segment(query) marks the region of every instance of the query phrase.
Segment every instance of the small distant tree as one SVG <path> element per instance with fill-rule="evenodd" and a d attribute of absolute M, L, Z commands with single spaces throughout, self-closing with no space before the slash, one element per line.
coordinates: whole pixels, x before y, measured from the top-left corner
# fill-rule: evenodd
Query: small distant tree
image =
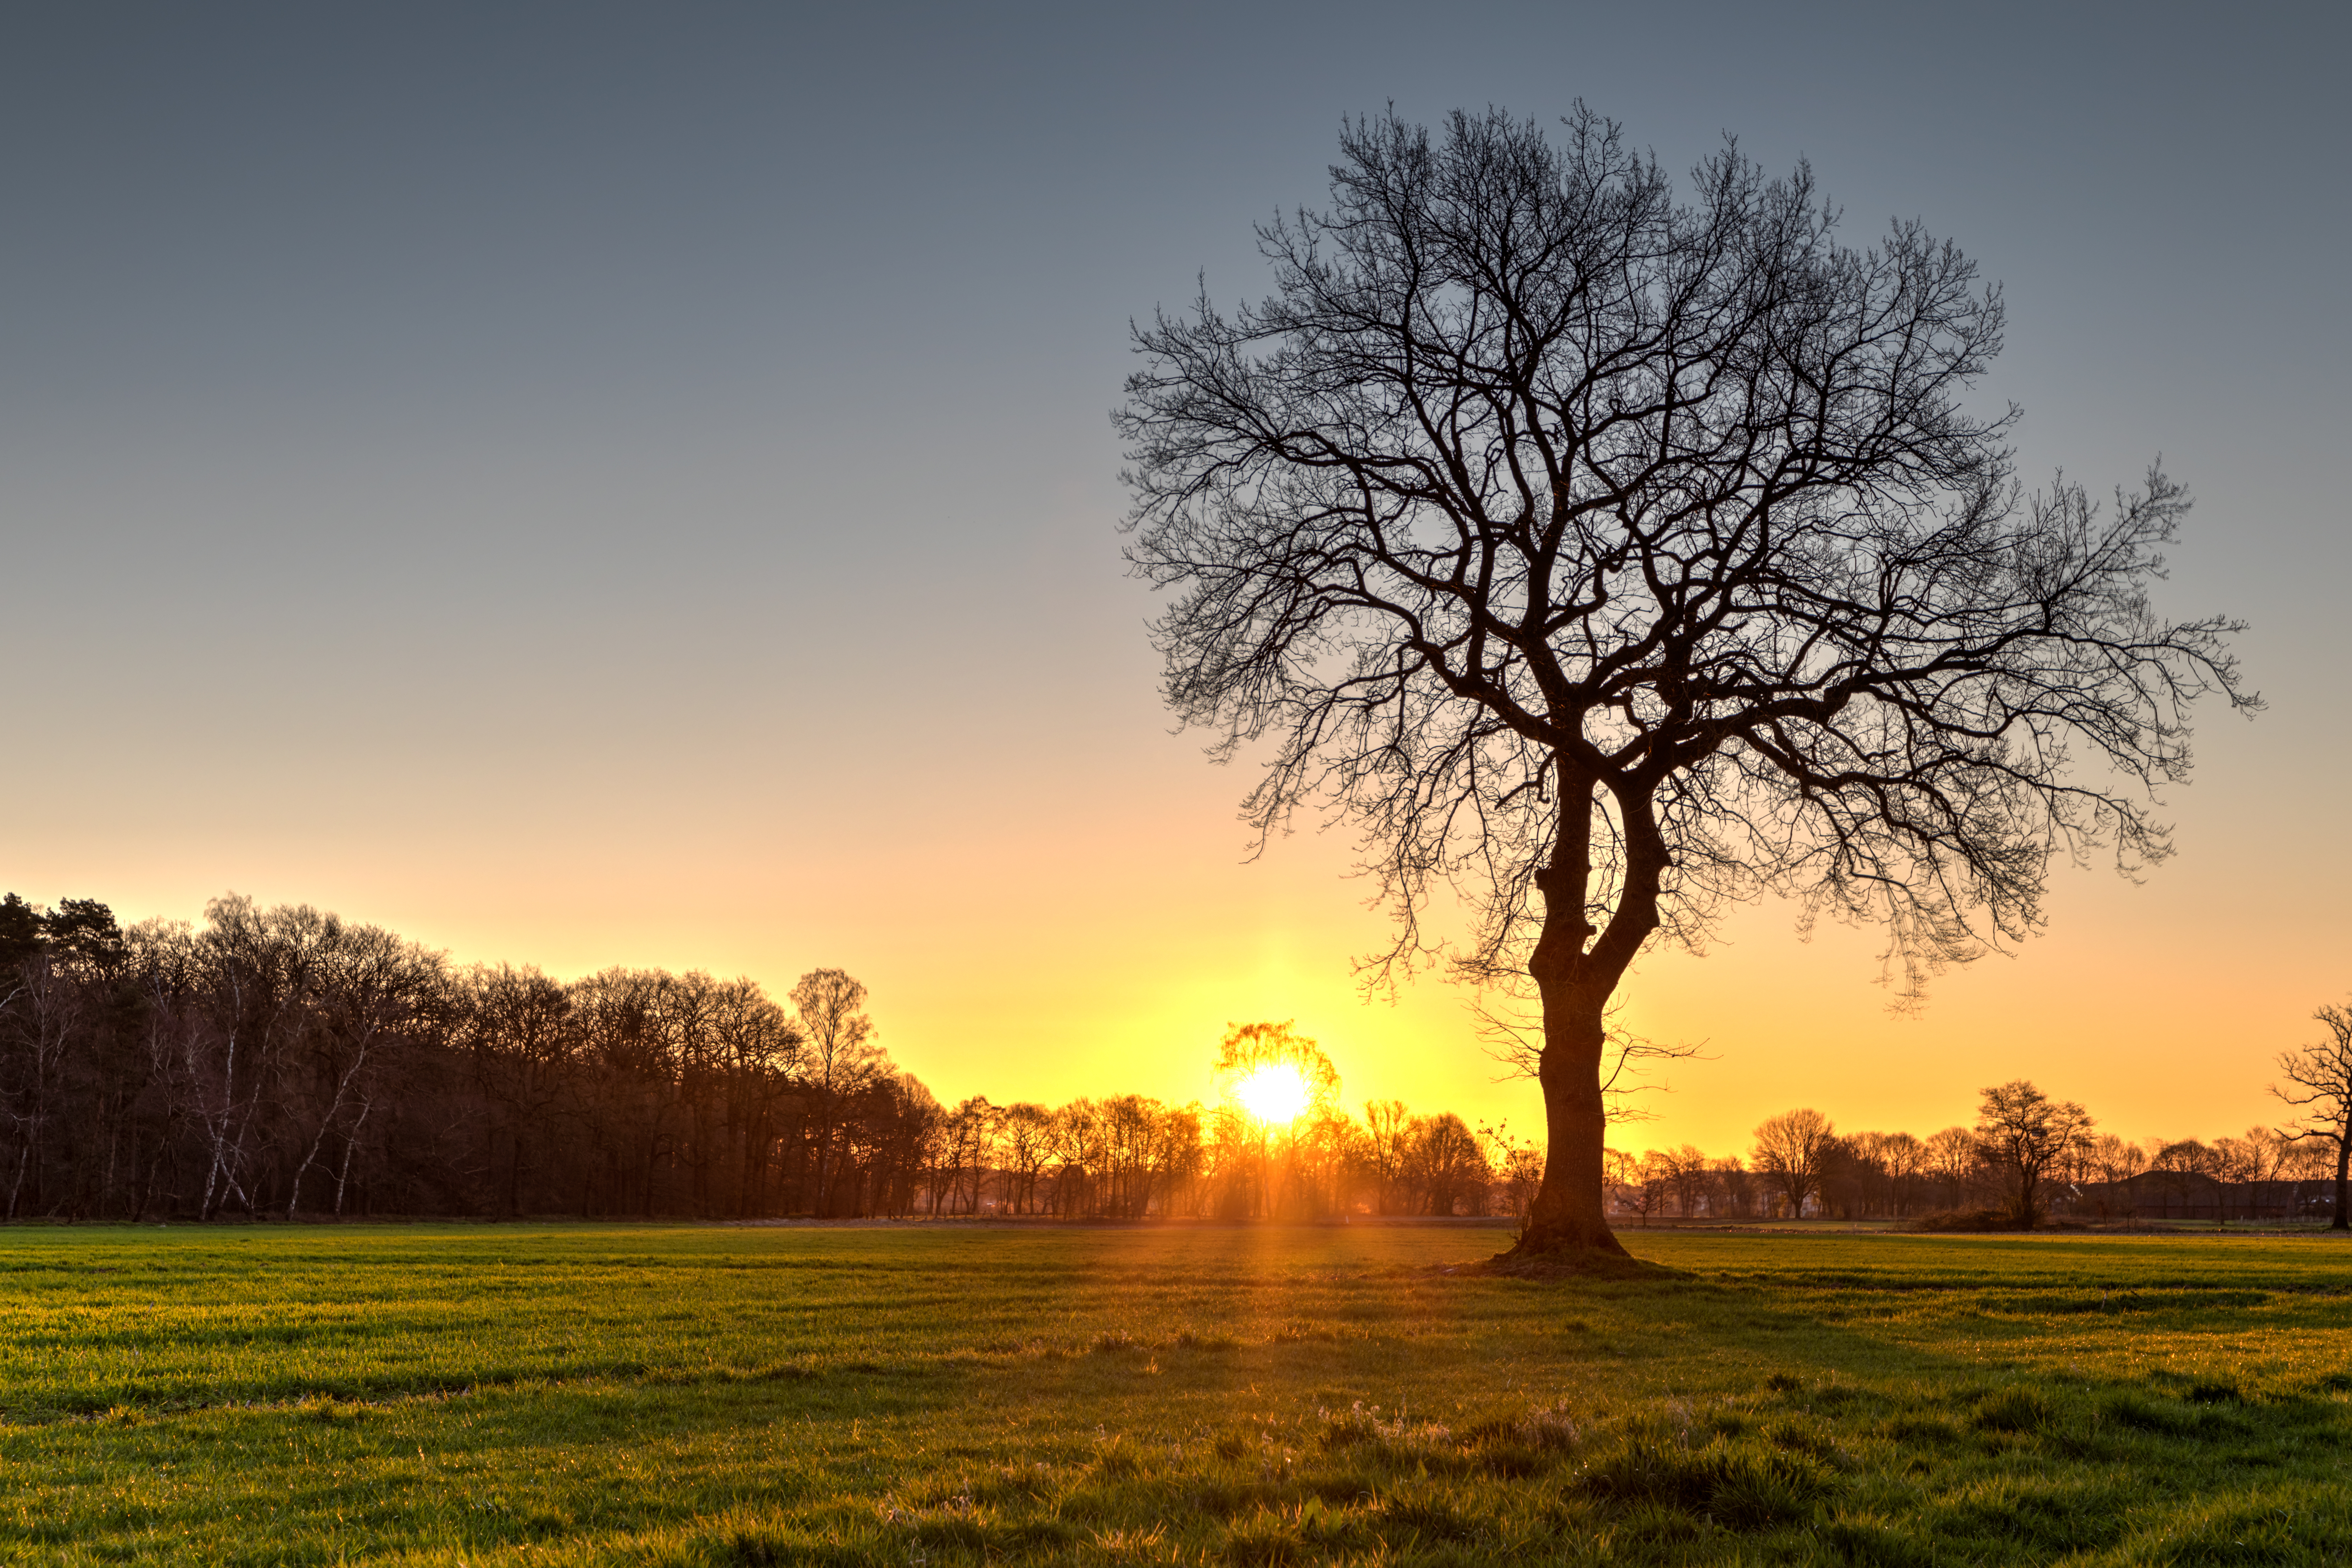
<path fill-rule="evenodd" d="M 2215 1177 L 2218 1162 L 2214 1150 L 2201 1141 L 2191 1139 L 2162 1142 L 2158 1148 L 2151 1161 L 2152 1169 L 2183 1174 Z"/>
<path fill-rule="evenodd" d="M 1751 1177 L 1739 1155 L 1727 1155 L 1710 1163 L 1714 1194 L 1719 1195 L 1725 1208 L 1734 1216 L 1744 1219 L 1749 1217 L 1752 1209 Z"/>
<path fill-rule="evenodd" d="M 1792 1218 L 1801 1218 L 1807 1198 L 1819 1196 L 1823 1178 L 1837 1148 L 1837 1138 L 1830 1120 L 1811 1109 L 1797 1109 L 1769 1119 L 1754 1131 L 1753 1162 L 1756 1173 L 1787 1197 Z"/>
<path fill-rule="evenodd" d="M 1637 1157 L 1630 1152 L 1613 1148 L 1603 1148 L 1604 1189 L 1609 1207 L 1616 1212 L 1633 1209 L 1635 1202 L 1630 1190 L 1636 1181 Z"/>
<path fill-rule="evenodd" d="M 2229 1219 L 2231 1194 L 2254 1179 L 2253 1173 L 2259 1155 L 2239 1139 L 2225 1136 L 2215 1140 L 2210 1147 L 2211 1161 L 2210 1173 L 2217 1184 L 2216 1201 L 2219 1223 L 2226 1225 Z"/>
<path fill-rule="evenodd" d="M 1672 1158 L 1663 1151 L 1650 1150 L 1634 1158 L 1627 1172 L 1626 1193 L 1628 1204 L 1646 1228 L 1652 1215 L 1662 1207 L 1665 1197 L 1672 1189 Z"/>
<path fill-rule="evenodd" d="M 2335 1154 L 2335 1190 L 2330 1229 L 2352 1230 L 2352 1008 L 2330 1004 L 2318 1007 L 2312 1016 L 2327 1031 L 2324 1040 L 2281 1054 L 2277 1063 L 2287 1086 L 2273 1085 L 2270 1092 L 2303 1114 L 2290 1138 L 2320 1142 Z"/>
<path fill-rule="evenodd" d="M 865 1010 L 866 987 L 842 970 L 820 969 L 803 974 L 790 993 L 809 1052 L 815 1152 L 815 1213 L 821 1216 L 830 1214 L 836 1138 L 848 1106 L 859 1095 L 880 1082 L 887 1072 L 887 1058 L 874 1041 L 877 1032 Z"/>
<path fill-rule="evenodd" d="M 2116 1189 L 2147 1168 L 2147 1155 L 2139 1146 L 2113 1133 L 2099 1133 L 2086 1140 L 2084 1145 L 2084 1161 L 2092 1178 L 2104 1184 L 2105 1194 L 2098 1205 L 2103 1215 L 2114 1214 L 2123 1194 Z"/>
<path fill-rule="evenodd" d="M 2248 1218 L 2261 1219 L 2263 1187 L 2280 1181 L 2292 1163 L 2293 1143 L 2276 1129 L 2260 1125 L 2248 1128 L 2238 1142 L 2243 1179 L 2248 1183 Z"/>
<path fill-rule="evenodd" d="M 1909 1215 L 1916 1198 L 1916 1191 L 1928 1158 L 1926 1146 L 1916 1136 L 1905 1131 L 1880 1135 L 1876 1153 L 1887 1180 L 1892 1211 L 1897 1217 Z"/>
<path fill-rule="evenodd" d="M 1005 1108 L 1002 1114 L 1003 1168 L 999 1178 L 1005 1208 L 1019 1215 L 1036 1212 L 1038 1180 L 1052 1154 L 1052 1113 L 1040 1104 L 1021 1101 Z"/>
<path fill-rule="evenodd" d="M 1523 1223 L 1541 1180 L 1543 1158 L 1542 1149 L 1510 1132 L 1507 1121 L 1489 1126 L 1483 1123 L 1478 1130 L 1478 1139 L 1485 1149 L 1507 1212 Z"/>
<path fill-rule="evenodd" d="M 1686 1143 L 1678 1149 L 1667 1152 L 1662 1156 L 1667 1163 L 1669 1180 L 1674 1189 L 1678 1215 L 1685 1220 L 1696 1217 L 1698 1203 L 1707 1191 L 1711 1178 L 1707 1156 L 1696 1146 Z"/>
<path fill-rule="evenodd" d="M 1978 1137 L 1967 1128 L 1956 1126 L 1942 1130 L 1926 1142 L 1925 1169 L 1931 1177 L 1944 1185 L 1948 1208 L 1958 1208 L 1962 1202 L 1963 1191 L 1976 1169 L 1979 1159 Z"/>
<path fill-rule="evenodd" d="M 1426 1194 L 1426 1213 L 1442 1216 L 1454 1214 L 1458 1204 L 1471 1215 L 1484 1213 L 1492 1173 L 1477 1139 L 1458 1115 L 1449 1112 L 1419 1120 L 1410 1162 L 1417 1184 Z"/>
<path fill-rule="evenodd" d="M 2020 1226 L 2031 1226 L 2044 1212 L 2043 1178 L 2090 1132 L 2094 1121 L 2078 1102 L 2052 1100 L 2029 1081 L 2020 1079 L 1983 1089 L 1976 1131 L 1981 1158 L 2003 1177 L 2009 1218 Z"/>
<path fill-rule="evenodd" d="M 977 1214 L 1001 1112 L 983 1095 L 968 1098 L 942 1119 L 936 1152 L 938 1163 L 931 1184 L 930 1206 L 932 1214 L 950 1213 Z"/>
<path fill-rule="evenodd" d="M 2138 1146 L 2112 1133 L 2094 1135 L 2087 1145 L 2092 1166 L 2099 1180 L 2111 1184 L 2125 1183 L 2148 1167 L 2147 1155 Z"/>

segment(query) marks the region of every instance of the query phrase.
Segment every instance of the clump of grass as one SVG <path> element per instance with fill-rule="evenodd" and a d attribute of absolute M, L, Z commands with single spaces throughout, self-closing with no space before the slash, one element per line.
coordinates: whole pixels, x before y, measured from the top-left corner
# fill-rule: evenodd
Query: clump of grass
<path fill-rule="evenodd" d="M 1094 1471 L 1103 1478 L 1120 1479 L 1132 1477 L 1141 1472 L 1143 1464 L 1140 1455 L 1119 1435 L 1110 1435 L 1097 1441 L 1093 1464 Z"/>
<path fill-rule="evenodd" d="M 2134 1393 L 2113 1394 L 2100 1404 L 2101 1419 L 2134 1429 L 2169 1434 L 2180 1431 L 2193 1424 L 2186 1413 Z"/>
<path fill-rule="evenodd" d="M 1112 1528 L 1098 1529 L 1091 1533 L 1091 1543 L 1099 1551 L 1115 1559 L 1140 1556 L 1156 1556 L 1166 1534 L 1166 1521 L 1157 1521 L 1147 1527 Z"/>
<path fill-rule="evenodd" d="M 1331 1507 L 1321 1500 L 1310 1498 L 1293 1504 L 1261 1508 L 1229 1525 L 1221 1555 L 1234 1563 L 1272 1565 L 1331 1559 L 1378 1548 L 1381 1544 L 1357 1510 Z"/>
<path fill-rule="evenodd" d="M 1650 1504 L 1675 1510 L 1738 1531 L 1808 1519 L 1831 1489 L 1830 1473 L 1815 1460 L 1796 1454 L 1738 1445 L 1718 1438 L 1696 1449 L 1640 1436 L 1588 1468 L 1579 1481 L 1586 1495 L 1618 1505 Z"/>
<path fill-rule="evenodd" d="M 1970 1413 L 1971 1423 L 1982 1430 L 2021 1434 L 2040 1431 L 2053 1421 L 2053 1411 L 2047 1398 L 2036 1388 L 2015 1384 L 1988 1394 L 1977 1401 Z"/>
<path fill-rule="evenodd" d="M 1782 1419 L 1770 1424 L 1764 1428 L 1764 1437 L 1777 1447 L 1794 1453 L 1803 1454 L 1828 1464 L 1837 1464 L 1843 1458 L 1832 1436 L 1826 1430 L 1802 1420 Z"/>
<path fill-rule="evenodd" d="M 1277 1329 L 1270 1337 L 1271 1342 L 1283 1343 L 1315 1342 L 1334 1342 L 1342 1338 L 1341 1331 L 1332 1325 L 1310 1321 L 1291 1321 Z"/>
<path fill-rule="evenodd" d="M 1937 1416 L 1908 1413 L 1889 1416 L 1877 1426 L 1877 1434 L 1900 1447 L 1914 1448 L 1946 1448 L 1960 1440 L 1961 1433 L 1949 1420 Z"/>
<path fill-rule="evenodd" d="M 1469 1425 L 1461 1434 L 1465 1448 L 1474 1455 L 1477 1467 L 1491 1474 L 1522 1479 L 1551 1468 L 1577 1448 L 1580 1434 L 1576 1423 L 1561 1409 L 1555 1405 L 1532 1408 L 1517 1416 L 1491 1416 Z"/>
<path fill-rule="evenodd" d="M 1450 1428 L 1431 1423 L 1412 1424 L 1402 1415 L 1384 1422 L 1377 1406 L 1368 1407 L 1359 1401 L 1348 1411 L 1339 1413 L 1321 1412 L 1324 1423 L 1318 1440 L 1325 1450 L 1351 1449 L 1394 1463 L 1425 1462 L 1456 1449 Z"/>
<path fill-rule="evenodd" d="M 1391 1542 L 1402 1538 L 1441 1542 L 1465 1542 L 1476 1540 L 1486 1530 L 1481 1521 L 1466 1516 L 1436 1497 L 1418 1496 L 1385 1500 L 1381 1510 L 1381 1534 Z"/>
<path fill-rule="evenodd" d="M 1559 1405 L 1531 1408 L 1516 1420 L 1487 1424 L 1472 1431 L 1473 1438 L 1483 1436 L 1490 1440 L 1515 1441 L 1540 1452 L 1564 1454 L 1575 1450 L 1580 1436 L 1576 1423 Z"/>
<path fill-rule="evenodd" d="M 1924 1568 L 1937 1561 L 1934 1549 L 1911 1531 L 1882 1518 L 1864 1515 L 1835 1518 L 1823 1522 L 1816 1531 L 1816 1538 L 1843 1562 L 1881 1568 Z"/>

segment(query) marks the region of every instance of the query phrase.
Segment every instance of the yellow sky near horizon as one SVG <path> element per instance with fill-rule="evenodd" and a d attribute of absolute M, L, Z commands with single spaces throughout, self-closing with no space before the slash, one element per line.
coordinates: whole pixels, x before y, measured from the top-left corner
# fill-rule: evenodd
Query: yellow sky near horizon
<path fill-rule="evenodd" d="M 835 816 L 822 833 L 751 829 L 740 801 L 625 834 L 607 816 L 594 857 L 567 854 L 572 823 L 477 820 L 429 856 L 385 855 L 374 831 L 275 835 L 264 812 L 207 847 L 119 840 L 103 855 L 19 858 L 18 890 L 47 902 L 63 895 L 106 897 L 123 918 L 196 916 L 205 897 L 231 887 L 269 901 L 307 901 L 394 929 L 464 961 L 526 962 L 567 977 L 616 964 L 749 974 L 780 997 L 806 968 L 840 965 L 866 982 L 885 1047 L 945 1100 L 982 1092 L 1000 1102 L 1140 1091 L 1176 1102 L 1213 1097 L 1210 1071 L 1226 1026 L 1286 1018 L 1321 1043 L 1340 1072 L 1345 1103 L 1391 1098 L 1533 1134 L 1542 1120 L 1535 1086 L 1507 1079 L 1474 1037 L 1465 992 L 1432 972 L 1402 987 L 1394 1002 L 1361 998 L 1349 963 L 1384 939 L 1385 921 L 1361 906 L 1343 830 L 1297 832 L 1248 862 L 1232 809 L 1246 772 L 1204 765 L 1189 740 L 1152 731 L 1095 789 L 1042 799 L 1013 772 L 976 773 L 965 789 L 989 809 L 929 833 L 887 833 L 899 803 Z M 2021 1076 L 2090 1107 L 2102 1127 L 2131 1138 L 2217 1136 L 2283 1116 L 2263 1092 L 2276 1052 L 2306 1038 L 2310 1007 L 2332 998 L 2346 927 L 2321 877 L 2293 904 L 2252 892 L 2231 869 L 2280 859 L 2291 817 L 2226 810 L 2260 768 L 2252 738 L 2264 721 L 2216 724 L 2207 780 L 2179 795 L 2180 853 L 2136 886 L 2100 869 L 2054 872 L 2049 934 L 1940 976 L 1924 1010 L 1897 1016 L 1878 984 L 1879 931 L 1827 925 L 1801 941 L 1791 909 L 1772 902 L 1734 910 L 1706 954 L 1647 953 L 1625 985 L 1623 1024 L 1649 1038 L 1702 1046 L 1612 1141 L 1629 1149 L 1694 1142 L 1714 1153 L 1743 1152 L 1755 1122 L 1796 1104 L 1820 1108 L 1842 1128 L 1931 1131 L 1971 1120 L 1979 1088 Z M 997 833 L 964 830 L 993 814 Z"/>

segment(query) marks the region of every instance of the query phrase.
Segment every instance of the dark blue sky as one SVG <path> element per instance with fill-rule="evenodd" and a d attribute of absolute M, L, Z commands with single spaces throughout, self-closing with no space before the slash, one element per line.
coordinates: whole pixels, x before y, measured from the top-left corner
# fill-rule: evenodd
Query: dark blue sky
<path fill-rule="evenodd" d="M 2288 1020 L 2345 983 L 2294 954 L 2344 951 L 2332 891 L 2352 869 L 2336 800 L 2347 761 L 2340 584 L 2352 560 L 2336 458 L 2346 444 L 2346 11 L 2334 5 L 1578 6 L 118 5 L 76 2 L 0 13 L 0 528 L 16 699 L 0 808 L 0 879 L 33 897 L 110 896 L 131 914 L 186 914 L 225 887 L 335 905 L 475 956 L 745 968 L 780 984 L 814 962 L 845 962 L 899 988 L 905 1056 L 951 1016 L 992 1041 L 1034 1027 L 1036 953 L 1086 954 L 1106 931 L 1201 971 L 1164 995 L 1106 955 L 1055 961 L 1113 977 L 1067 995 L 1037 1070 L 1066 1078 L 1106 1034 L 1212 1026 L 1337 967 L 1367 936 L 1328 842 L 1274 869 L 1235 868 L 1237 775 L 1203 769 L 1157 709 L 1143 593 L 1119 574 L 1112 436 L 1128 318 L 1207 285 L 1223 300 L 1263 289 L 1250 223 L 1318 195 L 1342 115 L 1497 105 L 1549 119 L 1580 96 L 1681 170 L 1732 131 L 1769 168 L 1808 156 L 1860 241 L 1901 215 L 1958 239 L 2008 291 L 2012 333 L 1986 399 L 2021 401 L 2025 472 L 2132 481 L 2156 452 L 2201 499 L 2166 606 L 2245 614 L 2250 671 L 2277 706 L 2258 726 L 2209 725 L 2206 781 L 2179 804 L 2185 858 L 2147 918 L 2279 963 Z M 1234 911 L 1223 947 L 1192 936 L 1201 900 Z M 1477 1067 L 1413 1080 L 1433 1094 L 1483 1092 Z M 1458 1028 L 1444 993 L 1414 1027 Z"/>

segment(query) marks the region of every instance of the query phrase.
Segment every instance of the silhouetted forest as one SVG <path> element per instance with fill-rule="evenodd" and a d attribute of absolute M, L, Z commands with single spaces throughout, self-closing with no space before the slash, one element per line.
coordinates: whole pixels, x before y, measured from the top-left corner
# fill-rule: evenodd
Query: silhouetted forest
<path fill-rule="evenodd" d="M 0 900 L 0 1215 L 11 1220 L 408 1215 L 750 1218 L 982 1215 L 1092 1218 L 1524 1215 L 1543 1176 L 1541 1151 L 1496 1128 L 1373 1100 L 1356 1116 L 1339 1108 L 1339 1077 L 1316 1044 L 1275 1023 L 1235 1026 L 1223 1041 L 1221 1079 L 1275 1065 L 1295 1073 L 1308 1100 L 1297 1119 L 1269 1127 L 1233 1102 L 1174 1105 L 1133 1093 L 1049 1106 L 972 1097 L 946 1107 L 879 1047 L 862 984 L 839 970 L 812 970 L 779 1000 L 750 980 L 618 968 L 569 982 L 509 964 L 462 966 L 383 929 L 234 896 L 211 901 L 201 924 L 151 920 L 122 930 L 105 903 L 76 899 L 41 909 L 11 893 Z M 1842 1132 L 1810 1109 L 1768 1118 L 1744 1158 L 1685 1147 L 1609 1155 L 1608 1202 L 1620 1223 L 1801 1216 L 1906 1219 L 1975 1209 L 2029 1224 L 2041 1217 L 2310 1218 L 2333 1215 L 2336 1137 L 2252 1128 L 2243 1137 L 2136 1143 L 2096 1131 L 2089 1113 L 2020 1082 L 1987 1089 L 1977 1123 L 1932 1134 Z"/>
<path fill-rule="evenodd" d="M 971 1099 L 947 1108 L 879 1047 L 860 983 L 838 970 L 813 970 L 779 1000 L 749 980 L 621 968 L 567 982 L 510 964 L 461 966 L 393 932 L 300 906 L 265 908 L 236 895 L 211 902 L 200 925 L 153 920 L 122 929 L 103 902 L 71 899 L 45 910 L 9 893 L 0 903 L 0 1213 L 9 1219 L 339 1215 L 844 1216 L 984 1213 L 1086 1217 L 1315 1215 L 1360 1205 L 1385 1213 L 1476 1214 L 1533 1190 L 1528 1153 L 1474 1131 L 1454 1115 L 1414 1116 L 1394 1100 L 1370 1105 L 1361 1123 L 1322 1100 L 1278 1136 L 1237 1112 L 1126 1095 L 1054 1107 Z M 1279 1052 L 1321 1054 L 1276 1025 L 1237 1031 Z"/>

